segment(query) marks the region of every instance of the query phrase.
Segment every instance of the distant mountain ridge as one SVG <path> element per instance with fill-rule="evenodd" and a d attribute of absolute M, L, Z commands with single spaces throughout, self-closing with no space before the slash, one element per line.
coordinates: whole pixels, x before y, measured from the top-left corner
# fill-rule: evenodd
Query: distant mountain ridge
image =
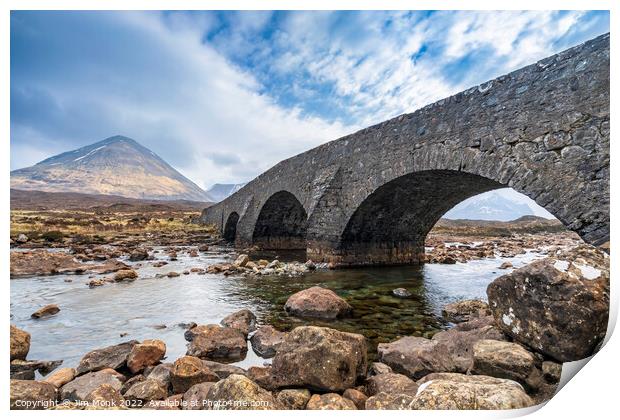
<path fill-rule="evenodd" d="M 214 201 L 205 191 L 180 173 L 152 151 L 130 138 L 122 136 L 113 136 L 96 143 L 50 157 L 30 167 L 11 171 L 11 189 L 32 190 L 51 192 L 73 192 L 91 194 L 117 195 L 130 198 L 166 200 L 188 200 L 205 202 Z"/>
<path fill-rule="evenodd" d="M 223 200 L 237 191 L 248 183 L 232 184 L 218 184 L 220 183 L 214 185 L 207 190 L 207 194 L 214 200 L 212 201 L 218 202 Z"/>
<path fill-rule="evenodd" d="M 511 199 L 495 191 L 492 191 L 472 197 L 460 203 L 445 214 L 443 218 L 447 219 L 480 220 L 511 221 L 518 219 L 523 216 L 535 215 L 534 210 L 528 204 Z"/>

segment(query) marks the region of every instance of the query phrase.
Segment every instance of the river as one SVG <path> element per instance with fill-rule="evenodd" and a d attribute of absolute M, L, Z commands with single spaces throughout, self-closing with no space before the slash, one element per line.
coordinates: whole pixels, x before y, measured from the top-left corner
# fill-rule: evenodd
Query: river
<path fill-rule="evenodd" d="M 321 325 L 363 334 L 369 339 L 369 355 L 373 358 L 377 343 L 391 341 L 403 335 L 431 336 L 437 331 L 449 326 L 440 316 L 443 305 L 457 300 L 475 298 L 486 299 L 486 286 L 496 277 L 509 271 L 497 269 L 503 261 L 511 261 L 516 268 L 543 256 L 532 251 L 513 258 L 496 258 L 473 261 L 466 263 L 335 270 L 319 270 L 300 277 L 226 277 L 220 274 L 191 274 L 173 278 L 155 278 L 156 274 L 177 271 L 228 261 L 233 257 L 229 248 L 216 248 L 193 258 L 180 252 L 177 260 L 159 268 L 153 267 L 152 262 L 128 263 L 137 267 L 140 278 L 130 283 L 113 283 L 91 289 L 84 284 L 93 276 L 85 275 L 61 275 L 11 279 L 11 322 L 32 335 L 29 359 L 40 360 L 64 359 L 63 367 L 75 367 L 83 355 L 91 350 L 133 339 L 140 340 L 154 338 L 163 340 L 167 346 L 167 361 L 173 361 L 186 353 L 186 343 L 180 323 L 195 322 L 199 324 L 217 323 L 228 314 L 246 307 L 255 313 L 262 324 L 268 323 L 281 330 L 289 330 L 298 325 Z M 354 308 L 352 317 L 331 322 L 305 321 L 287 316 L 282 307 L 290 295 L 314 285 L 330 288 L 346 299 Z M 62 309 L 57 315 L 41 320 L 30 319 L 30 315 L 39 308 L 52 302 Z M 246 359 L 234 364 L 245 368 L 263 365 L 266 361 L 253 353 L 250 346 Z M 413 295 L 406 299 L 393 297 L 390 291 L 400 287 L 408 289 Z M 155 260 L 167 260 L 168 256 L 160 249 L 155 248 Z"/>

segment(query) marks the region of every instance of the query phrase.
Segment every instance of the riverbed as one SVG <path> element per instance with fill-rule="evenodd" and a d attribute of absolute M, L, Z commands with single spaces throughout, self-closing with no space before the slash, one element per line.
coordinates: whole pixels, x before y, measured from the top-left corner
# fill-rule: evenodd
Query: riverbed
<path fill-rule="evenodd" d="M 364 334 L 369 340 L 369 357 L 374 357 L 377 343 L 391 341 L 403 335 L 430 336 L 450 325 L 441 318 L 441 309 L 445 304 L 462 299 L 486 299 L 486 287 L 495 278 L 510 271 L 498 268 L 503 262 L 510 261 L 516 268 L 545 256 L 531 251 L 513 258 L 491 258 L 464 263 L 333 270 L 318 270 L 299 277 L 273 276 L 242 277 L 192 273 L 171 278 L 155 276 L 230 261 L 235 256 L 230 248 L 218 247 L 194 257 L 180 251 L 177 261 L 170 261 L 163 249 L 155 249 L 155 260 L 131 263 L 140 275 L 136 281 L 128 283 L 112 283 L 90 289 L 85 283 L 100 276 L 84 275 L 61 275 L 11 279 L 11 322 L 32 335 L 29 359 L 48 360 L 64 359 L 63 367 L 75 367 L 83 355 L 89 351 L 128 340 L 161 339 L 167 344 L 167 361 L 173 361 L 185 354 L 184 323 L 195 322 L 199 324 L 217 323 L 227 315 L 245 307 L 256 314 L 260 324 L 270 324 L 280 330 L 289 330 L 299 325 L 319 325 Z M 348 301 L 354 309 L 352 317 L 331 322 L 310 321 L 289 317 L 282 308 L 290 294 L 315 285 L 330 288 Z M 42 306 L 54 303 L 62 309 L 57 315 L 41 320 L 30 319 L 30 315 Z M 255 355 L 250 347 L 246 359 L 234 364 L 241 367 L 260 366 L 269 361 Z M 405 299 L 392 296 L 392 289 L 403 287 L 413 294 Z M 153 262 L 165 259 L 169 263 L 162 267 L 153 267 Z"/>

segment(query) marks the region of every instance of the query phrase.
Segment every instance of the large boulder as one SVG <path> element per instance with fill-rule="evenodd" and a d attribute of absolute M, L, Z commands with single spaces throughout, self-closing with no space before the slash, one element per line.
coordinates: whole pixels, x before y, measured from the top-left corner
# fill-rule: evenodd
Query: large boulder
<path fill-rule="evenodd" d="M 127 358 L 127 366 L 133 374 L 143 371 L 145 367 L 156 365 L 164 356 L 166 352 L 166 346 L 164 342 L 160 340 L 144 340 L 143 342 L 133 346 Z"/>
<path fill-rule="evenodd" d="M 443 317 L 450 322 L 456 323 L 468 321 L 471 319 L 483 316 L 490 315 L 489 307 L 487 303 L 479 300 L 463 300 L 445 305 L 442 311 Z"/>
<path fill-rule="evenodd" d="M 148 370 L 148 376 L 145 369 L 145 374 L 147 379 L 153 379 L 159 381 L 162 385 L 166 387 L 167 389 L 171 387 L 171 372 L 173 368 L 173 363 L 164 363 L 153 367 L 153 368 Z"/>
<path fill-rule="evenodd" d="M 53 385 L 43 382 L 31 380 L 16 380 L 12 379 L 10 382 L 10 409 L 21 410 L 31 410 L 36 409 L 41 410 L 50 407 L 56 402 L 57 394 L 57 390 Z"/>
<path fill-rule="evenodd" d="M 10 325 L 10 360 L 12 361 L 18 359 L 25 360 L 30 349 L 30 345 L 31 337 L 29 333 L 20 329 L 13 325 Z"/>
<path fill-rule="evenodd" d="M 76 369 L 77 376 L 88 372 L 101 370 L 106 368 L 117 369 L 124 367 L 126 364 L 127 359 L 134 345 L 139 343 L 133 339 L 132 341 L 121 343 L 117 345 L 110 346 L 103 348 L 94 350 L 84 355 Z"/>
<path fill-rule="evenodd" d="M 334 319 L 340 317 L 346 316 L 352 311 L 352 307 L 343 299 L 331 290 L 316 286 L 296 293 L 289 297 L 284 307 L 287 313 L 296 316 L 305 318 Z"/>
<path fill-rule="evenodd" d="M 247 353 L 247 343 L 245 335 L 236 329 L 211 324 L 209 325 L 199 325 L 186 332 L 186 338 L 191 338 L 191 342 L 188 345 L 187 355 L 193 356 L 210 360 L 228 362 L 233 362 L 243 360 Z"/>
<path fill-rule="evenodd" d="M 119 391 L 121 390 L 123 384 L 119 377 L 119 375 L 111 369 L 105 369 L 100 371 L 92 372 L 82 375 L 67 383 L 61 388 L 61 393 L 60 395 L 62 400 L 77 401 L 85 401 L 90 393 L 103 384 L 108 384 Z"/>
<path fill-rule="evenodd" d="M 272 371 L 281 387 L 301 387 L 321 391 L 341 392 L 355 385 L 357 379 L 365 376 L 367 368 L 367 347 L 365 338 L 361 335 L 341 332 L 333 329 L 313 326 L 304 326 L 296 328 L 288 334 L 275 356 L 272 363 Z"/>
<path fill-rule="evenodd" d="M 511 379 L 524 384 L 536 368 L 534 355 L 516 343 L 493 340 L 480 340 L 473 345 L 473 365 L 470 373 L 480 375 L 484 375 L 507 379 Z"/>
<path fill-rule="evenodd" d="M 524 408 L 535 404 L 518 383 L 510 380 L 478 375 L 467 375 L 456 373 L 439 373 L 429 375 L 419 381 L 420 389 L 416 397 L 408 408 L 420 410 L 438 409 L 448 410 L 494 409 L 492 410 Z"/>
<path fill-rule="evenodd" d="M 339 395 L 335 393 L 329 393 L 321 395 L 316 394 L 311 397 L 306 406 L 306 410 L 356 410 L 357 408 L 354 403 L 350 400 Z"/>
<path fill-rule="evenodd" d="M 288 333 L 278 331 L 270 325 L 265 325 L 259 329 L 250 339 L 250 342 L 255 353 L 261 357 L 266 358 L 272 358 L 276 353 L 278 348 L 284 341 Z"/>
<path fill-rule="evenodd" d="M 457 369 L 447 347 L 442 341 L 425 339 L 426 338 L 407 336 L 390 343 L 380 343 L 378 346 L 378 355 L 381 362 L 391 367 L 395 372 L 404 374 L 414 379 L 418 379 L 430 373 L 437 372 L 452 372 Z"/>
<path fill-rule="evenodd" d="M 587 245 L 583 245 L 553 256 L 537 261 L 498 278 L 488 286 L 487 293 L 491 309 L 499 327 L 514 339 L 536 350 L 561 362 L 578 360 L 592 355 L 605 335 L 607 328 L 609 308 L 609 256 L 599 249 Z"/>
<path fill-rule="evenodd" d="M 192 356 L 185 356 L 176 360 L 170 372 L 170 379 L 174 394 L 184 393 L 195 384 L 205 382 L 214 382 L 219 380 L 218 376 L 214 373 L 197 358 Z"/>
<path fill-rule="evenodd" d="M 236 312 L 225 317 L 221 322 L 222 326 L 235 329 L 243 333 L 247 337 L 249 333 L 256 330 L 256 317 L 250 310 L 246 309 L 241 310 Z"/>
<path fill-rule="evenodd" d="M 491 315 L 483 318 L 478 318 L 472 321 L 457 324 L 454 328 L 444 331 L 439 332 L 433 336 L 432 340 L 440 342 L 444 344 L 454 364 L 455 372 L 466 373 L 473 363 L 473 349 L 474 345 L 477 341 L 486 339 L 497 340 L 503 340 L 507 337 L 494 325 L 494 319 Z"/>
<path fill-rule="evenodd" d="M 212 385 L 207 394 L 207 400 L 213 403 L 209 408 L 219 410 L 225 409 L 234 410 L 247 410 L 256 409 L 260 410 L 269 409 L 275 409 L 279 407 L 271 393 L 257 385 L 245 376 L 234 374 Z"/>
<path fill-rule="evenodd" d="M 416 382 L 404 375 L 395 373 L 386 373 L 382 374 L 376 375 L 368 378 L 366 388 L 370 397 L 382 392 L 396 394 L 402 394 L 415 396 L 418 390 L 418 386 Z"/>
<path fill-rule="evenodd" d="M 100 385 L 92 391 L 86 396 L 85 400 L 90 406 L 102 409 L 107 409 L 117 407 L 126 407 L 122 396 L 117 388 L 109 384 L 104 383 Z"/>

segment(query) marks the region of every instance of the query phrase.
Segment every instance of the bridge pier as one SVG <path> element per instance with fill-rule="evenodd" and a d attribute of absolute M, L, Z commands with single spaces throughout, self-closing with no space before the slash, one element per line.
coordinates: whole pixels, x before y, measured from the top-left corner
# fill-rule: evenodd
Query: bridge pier
<path fill-rule="evenodd" d="M 308 258 L 315 262 L 328 262 L 340 267 L 395 265 L 420 264 L 424 262 L 425 254 L 424 244 L 410 242 L 396 242 L 378 243 L 353 244 L 349 247 L 345 249 L 340 249 L 324 244 L 308 244 L 307 253 Z"/>

